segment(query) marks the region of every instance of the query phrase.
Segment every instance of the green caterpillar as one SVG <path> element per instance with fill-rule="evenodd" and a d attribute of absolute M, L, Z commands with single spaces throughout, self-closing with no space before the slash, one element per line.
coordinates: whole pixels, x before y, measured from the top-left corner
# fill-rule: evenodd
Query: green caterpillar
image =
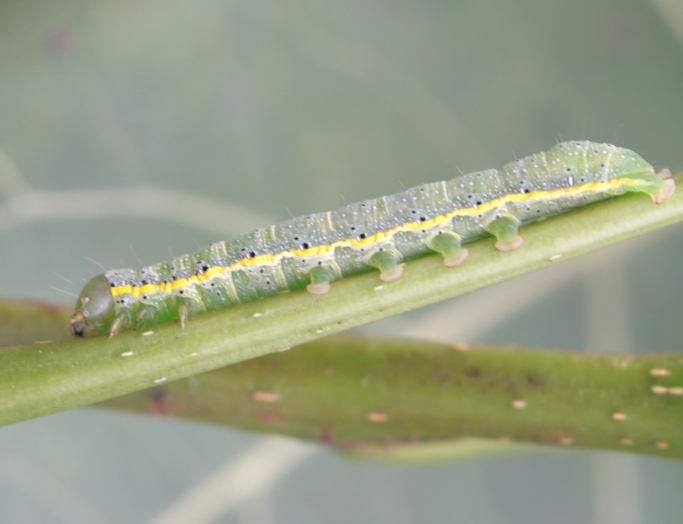
<path fill-rule="evenodd" d="M 403 271 L 402 261 L 434 252 L 442 254 L 445 266 L 454 267 L 466 260 L 469 252 L 461 245 L 488 234 L 495 236 L 497 249 L 504 251 L 519 248 L 523 242 L 517 233 L 520 225 L 627 192 L 645 192 L 659 205 L 674 192 L 675 185 L 668 170 L 658 173 L 641 157 L 632 151 L 607 144 L 574 141 L 561 143 L 548 151 L 511 162 L 500 171 L 494 169 L 467 174 L 445 181 L 421 185 L 395 194 L 348 205 L 336 211 L 311 214 L 214 244 L 201 251 L 137 270 L 129 269 L 107 271 L 87 283 L 78 299 L 71 323 L 72 332 L 80 337 L 106 333 L 111 337 L 122 330 L 144 328 L 158 323 L 179 320 L 182 327 L 190 316 L 260 299 L 285 291 L 305 288 L 312 294 L 328 293 L 332 281 L 376 268 L 382 281 L 389 282 L 400 277 Z"/>

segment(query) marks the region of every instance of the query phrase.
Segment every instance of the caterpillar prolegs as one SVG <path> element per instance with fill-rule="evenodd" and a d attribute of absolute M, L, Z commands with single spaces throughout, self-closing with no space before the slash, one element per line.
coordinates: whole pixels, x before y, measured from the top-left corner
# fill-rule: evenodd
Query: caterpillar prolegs
<path fill-rule="evenodd" d="M 493 169 L 466 174 L 450 180 L 425 184 L 395 194 L 348 205 L 338 210 L 312 214 L 239 236 L 232 240 L 213 243 L 204 250 L 140 269 L 113 270 L 97 276 L 87 283 L 78 299 L 71 323 L 72 332 L 79 336 L 102 334 L 114 335 L 122 330 L 144 328 L 158 323 L 179 320 L 183 326 L 190 316 L 261 299 L 284 291 L 305 288 L 312 294 L 328 293 L 333 281 L 361 272 L 376 269 L 382 281 L 389 282 L 402 276 L 403 261 L 433 252 L 439 253 L 447 267 L 457 266 L 467 258 L 468 252 L 463 244 L 488 234 L 496 237 L 496 248 L 502 251 L 517 249 L 523 242 L 517 231 L 520 225 L 627 192 L 643 192 L 659 205 L 673 193 L 675 186 L 668 170 L 658 173 L 642 157 L 627 149 L 584 141 L 563 142 L 547 151 L 508 163 L 500 171 Z"/>

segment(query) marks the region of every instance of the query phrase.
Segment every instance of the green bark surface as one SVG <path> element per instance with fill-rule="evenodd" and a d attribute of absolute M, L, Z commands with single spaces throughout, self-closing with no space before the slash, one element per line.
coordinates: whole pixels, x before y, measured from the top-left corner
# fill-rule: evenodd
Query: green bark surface
<path fill-rule="evenodd" d="M 263 357 L 159 387 L 146 392 L 110 400 L 104 406 L 176 416 L 259 431 L 273 432 L 330 444 L 364 456 L 386 455 L 428 442 L 468 438 L 494 439 L 502 443 L 531 443 L 625 451 L 683 459 L 683 355 L 606 355 L 537 350 L 511 350 L 506 348 L 450 346 L 443 344 L 337 336 L 316 341 L 280 354 Z"/>

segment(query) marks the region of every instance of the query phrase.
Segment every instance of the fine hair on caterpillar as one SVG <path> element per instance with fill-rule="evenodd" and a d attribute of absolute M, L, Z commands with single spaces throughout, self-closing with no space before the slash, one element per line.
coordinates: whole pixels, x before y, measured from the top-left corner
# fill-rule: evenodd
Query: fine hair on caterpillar
<path fill-rule="evenodd" d="M 612 145 L 580 141 L 562 142 L 547 151 L 510 162 L 500 170 L 492 169 L 461 175 L 446 181 L 424 184 L 390 195 L 347 205 L 337 210 L 302 216 L 225 241 L 215 242 L 203 250 L 139 269 L 125 269 L 106 271 L 88 282 L 79 296 L 71 323 L 72 332 L 79 336 L 106 334 L 113 336 L 122 330 L 146 328 L 162 322 L 179 321 L 182 327 L 191 316 L 265 298 L 289 290 L 307 289 L 311 294 L 328 294 L 336 280 L 365 271 L 377 270 L 381 281 L 388 283 L 403 276 L 403 261 L 432 253 L 440 254 L 446 267 L 456 267 L 468 258 L 468 250 L 462 245 L 487 235 L 495 237 L 497 250 L 508 251 L 520 248 L 523 243 L 518 230 L 521 225 L 628 192 L 646 193 L 657 204 L 664 202 L 674 191 L 675 185 L 667 169 L 657 174 L 653 167 L 633 151 Z"/>

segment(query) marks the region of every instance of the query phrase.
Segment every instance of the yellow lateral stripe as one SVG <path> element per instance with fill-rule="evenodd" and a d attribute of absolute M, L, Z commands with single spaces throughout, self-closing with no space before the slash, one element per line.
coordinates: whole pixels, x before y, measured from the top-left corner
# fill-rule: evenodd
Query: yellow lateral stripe
<path fill-rule="evenodd" d="M 209 280 L 219 274 L 224 274 L 241 268 L 265 265 L 276 265 L 282 258 L 298 257 L 296 258 L 320 257 L 332 254 L 337 247 L 362 248 L 393 237 L 396 233 L 429 229 L 449 221 L 454 217 L 478 215 L 502 206 L 507 203 L 525 202 L 579 194 L 585 192 L 595 192 L 623 186 L 635 186 L 643 183 L 639 179 L 623 178 L 602 182 L 594 182 L 576 186 L 546 191 L 537 191 L 526 193 L 514 193 L 503 196 L 476 207 L 457 209 L 423 222 L 410 222 L 362 239 L 346 239 L 326 245 L 312 247 L 304 250 L 296 249 L 273 254 L 265 254 L 243 259 L 228 266 L 214 266 L 202 274 L 161 284 L 147 284 L 136 288 L 130 284 L 110 288 L 112 296 L 127 294 L 138 296 L 159 291 L 169 293 L 177 289 Z"/>

